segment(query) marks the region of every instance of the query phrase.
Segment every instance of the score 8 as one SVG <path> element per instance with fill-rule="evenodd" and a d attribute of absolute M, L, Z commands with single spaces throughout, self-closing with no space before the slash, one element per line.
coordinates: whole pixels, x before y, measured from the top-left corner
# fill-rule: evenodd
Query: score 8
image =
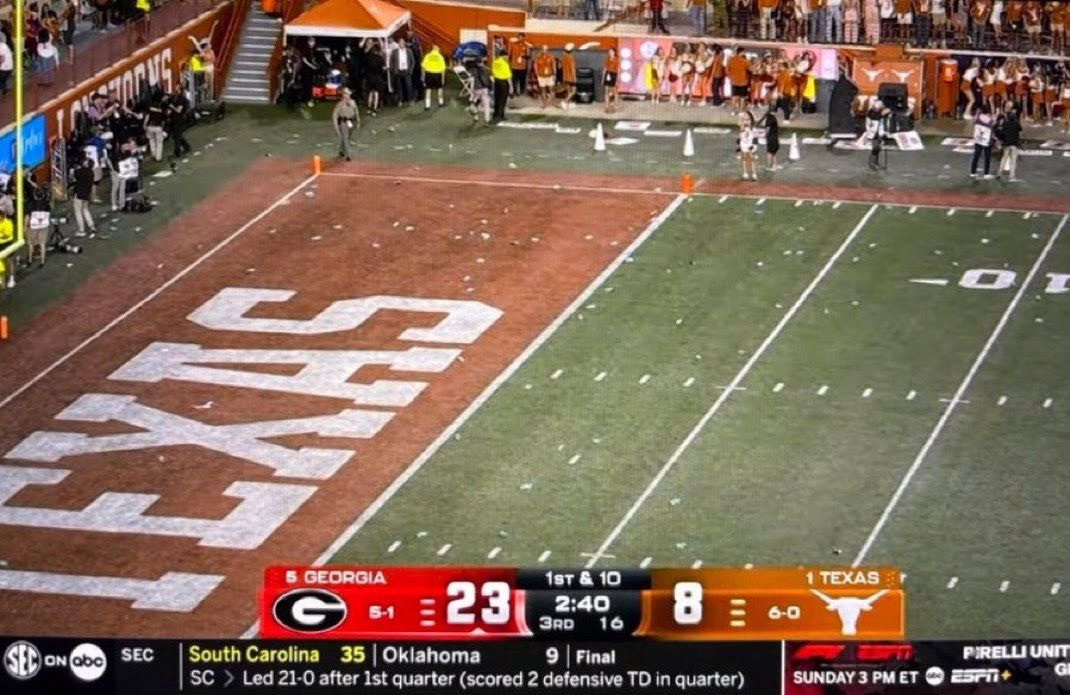
<path fill-rule="evenodd" d="M 673 611 L 676 624 L 681 625 L 695 625 L 701 623 L 703 616 L 703 585 L 698 582 L 677 582 L 673 588 Z"/>

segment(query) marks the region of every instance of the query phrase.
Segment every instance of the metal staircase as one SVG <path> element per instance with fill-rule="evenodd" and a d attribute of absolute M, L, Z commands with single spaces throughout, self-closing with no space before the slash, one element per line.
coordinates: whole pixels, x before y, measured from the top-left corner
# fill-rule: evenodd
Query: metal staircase
<path fill-rule="evenodd" d="M 238 44 L 230 64 L 223 97 L 226 101 L 234 103 L 266 104 L 270 102 L 270 84 L 269 63 L 275 46 L 283 27 L 282 20 L 263 13 L 257 1 L 250 4 Z"/>

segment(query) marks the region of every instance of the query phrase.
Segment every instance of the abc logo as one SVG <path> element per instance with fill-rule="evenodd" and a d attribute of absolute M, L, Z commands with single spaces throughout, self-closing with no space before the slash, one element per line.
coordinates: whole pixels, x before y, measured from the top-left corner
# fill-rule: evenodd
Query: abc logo
<path fill-rule="evenodd" d="M 107 657 L 101 648 L 91 643 L 81 643 L 72 650 L 69 659 L 69 666 L 73 674 L 82 681 L 90 682 L 99 679 L 104 673 L 107 666 Z"/>
<path fill-rule="evenodd" d="M 320 589 L 296 589 L 280 595 L 273 604 L 272 613 L 276 621 L 281 625 L 293 631 L 305 633 L 318 633 L 327 631 L 341 624 L 347 615 L 347 607 L 343 600 L 331 592 Z"/>
<path fill-rule="evenodd" d="M 932 666 L 926 671 L 925 676 L 926 681 L 929 685 L 934 686 L 940 685 L 944 682 L 945 676 L 944 670 L 937 666 Z"/>

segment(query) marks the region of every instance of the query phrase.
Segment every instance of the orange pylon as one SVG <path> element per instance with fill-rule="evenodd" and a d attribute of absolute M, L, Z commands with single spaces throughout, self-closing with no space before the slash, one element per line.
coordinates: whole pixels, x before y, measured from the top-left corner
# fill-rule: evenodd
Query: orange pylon
<path fill-rule="evenodd" d="M 692 194 L 694 187 L 693 179 L 692 174 L 686 173 L 681 176 L 681 189 L 684 194 Z"/>
<path fill-rule="evenodd" d="M 320 155 L 314 155 L 312 159 L 312 172 L 317 175 L 322 172 L 322 161 Z"/>

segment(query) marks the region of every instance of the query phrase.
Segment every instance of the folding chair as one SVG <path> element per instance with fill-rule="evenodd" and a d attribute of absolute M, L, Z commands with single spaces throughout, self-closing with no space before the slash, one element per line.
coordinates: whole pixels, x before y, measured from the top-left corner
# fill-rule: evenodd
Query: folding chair
<path fill-rule="evenodd" d="M 474 100 L 474 78 L 462 64 L 457 63 L 452 66 L 452 71 L 457 77 L 461 84 L 461 92 L 462 96 L 468 99 L 470 103 Z"/>

